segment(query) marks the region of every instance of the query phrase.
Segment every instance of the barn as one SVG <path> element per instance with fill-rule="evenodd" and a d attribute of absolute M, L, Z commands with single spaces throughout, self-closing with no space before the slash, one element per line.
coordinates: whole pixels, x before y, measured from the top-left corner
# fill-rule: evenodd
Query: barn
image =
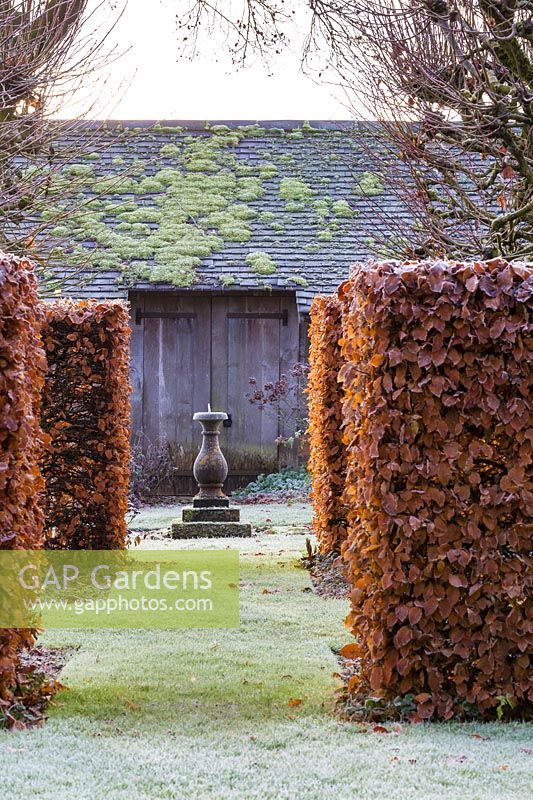
<path fill-rule="evenodd" d="M 388 221 L 403 213 L 398 201 L 387 194 L 371 163 L 372 126 L 347 122 L 142 122 L 85 124 L 72 129 L 72 137 L 87 137 L 85 157 L 65 170 L 78 200 L 73 212 L 64 201 L 50 211 L 57 214 L 55 258 L 61 263 L 62 293 L 79 298 L 122 298 L 130 301 L 132 337 L 132 432 L 138 442 L 169 446 L 175 468 L 175 483 L 166 491 L 183 494 L 191 488 L 190 476 L 199 436 L 192 423 L 193 412 L 211 406 L 230 415 L 221 440 L 230 468 L 230 487 L 295 460 L 295 450 L 276 443 L 278 436 L 290 434 L 291 421 L 252 406 L 247 398 L 252 376 L 259 385 L 277 380 L 296 363 L 306 361 L 308 315 L 313 295 L 333 290 L 348 274 L 351 262 L 367 257 L 378 241 L 388 238 Z"/>

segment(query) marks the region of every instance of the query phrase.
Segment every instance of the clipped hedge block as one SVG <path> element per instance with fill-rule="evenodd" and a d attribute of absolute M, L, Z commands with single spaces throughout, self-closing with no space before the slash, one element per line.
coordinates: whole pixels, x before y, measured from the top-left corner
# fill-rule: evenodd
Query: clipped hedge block
<path fill-rule="evenodd" d="M 338 552 L 347 534 L 346 512 L 343 497 L 346 463 L 346 453 L 342 438 L 342 388 L 337 378 L 341 364 L 341 353 L 339 340 L 341 335 L 341 304 L 335 296 L 317 296 L 313 302 L 310 314 L 310 350 L 309 354 L 310 368 L 307 385 L 310 444 L 309 468 L 312 476 L 312 492 L 314 511 L 313 524 L 322 554 Z"/>
<path fill-rule="evenodd" d="M 349 691 L 355 703 L 371 695 L 387 701 L 411 696 L 415 707 L 414 719 L 447 718 L 475 713 L 482 717 L 529 715 L 533 698 L 531 681 L 532 623 L 531 589 L 533 497 L 532 354 L 531 303 L 533 288 L 533 267 L 497 259 L 483 263 L 393 262 L 358 264 L 347 288 L 342 372 L 348 463 L 346 499 L 349 510 L 349 535 L 344 547 L 353 585 L 349 621 L 357 641 L 350 654 L 360 659 L 360 671 L 350 680 Z"/>
<path fill-rule="evenodd" d="M 9 550 L 18 549 L 36 549 L 42 546 L 43 516 L 40 499 L 43 483 L 37 461 L 44 443 L 39 423 L 40 395 L 44 379 L 45 360 L 39 336 L 43 315 L 37 296 L 37 287 L 32 265 L 27 261 L 0 252 L 0 548 Z M 10 705 L 15 685 L 20 651 L 34 643 L 33 631 L 25 629 L 1 629 L 0 634 L 0 712 L 3 705 Z M 12 591 L 11 587 L 0 587 L 0 591 Z"/>
<path fill-rule="evenodd" d="M 65 299 L 47 304 L 43 338 L 48 362 L 42 412 L 42 426 L 51 439 L 42 460 L 42 470 L 46 483 L 45 506 L 46 547 L 61 549 L 117 549 L 125 546 L 127 529 L 125 521 L 130 473 L 130 444 L 129 317 L 126 304 L 119 301 L 76 301 Z"/>

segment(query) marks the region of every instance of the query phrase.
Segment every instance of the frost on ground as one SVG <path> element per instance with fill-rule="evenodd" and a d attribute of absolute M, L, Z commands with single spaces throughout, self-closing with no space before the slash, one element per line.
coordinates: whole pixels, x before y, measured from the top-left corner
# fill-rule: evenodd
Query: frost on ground
<path fill-rule="evenodd" d="M 6 797 L 42 800 L 234 800 L 372 800 L 380 798 L 410 800 L 529 800 L 532 761 L 531 725 L 383 725 L 389 732 L 336 719 L 333 698 L 338 685 L 336 652 L 350 638 L 342 623 L 349 607 L 346 599 L 320 597 L 310 590 L 309 573 L 301 566 L 306 534 L 258 533 L 251 540 L 202 540 L 201 547 L 241 547 L 241 623 L 238 629 L 163 631 L 49 631 L 40 638 L 43 646 L 75 648 L 60 678 L 70 689 L 60 694 L 46 724 L 23 732 L 0 732 L 0 758 L 3 768 L 2 792 Z M 163 546 L 179 548 L 199 545 L 166 539 Z M 141 546 L 158 547 L 163 543 L 149 540 Z"/>
<path fill-rule="evenodd" d="M 312 506 L 307 502 L 294 502 L 290 504 L 274 503 L 248 505 L 241 507 L 241 521 L 250 522 L 255 531 L 267 533 L 274 532 L 280 527 L 285 534 L 289 528 L 294 533 L 302 533 L 309 535 L 312 518 Z M 157 532 L 158 538 L 164 538 L 168 533 L 173 520 L 181 517 L 182 508 L 186 503 L 145 505 L 129 524 L 130 531 L 135 535 L 139 533 Z"/>

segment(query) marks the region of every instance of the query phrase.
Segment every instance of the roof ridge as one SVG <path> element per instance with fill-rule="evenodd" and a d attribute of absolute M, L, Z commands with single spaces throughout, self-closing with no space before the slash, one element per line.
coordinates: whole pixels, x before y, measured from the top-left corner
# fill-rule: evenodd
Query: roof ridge
<path fill-rule="evenodd" d="M 161 119 L 141 120 L 108 119 L 106 120 L 80 119 L 78 120 L 57 120 L 57 122 L 67 122 L 84 127 L 119 126 L 129 127 L 150 128 L 157 126 L 180 127 L 190 130 L 208 130 L 211 126 L 225 125 L 231 128 L 256 125 L 266 129 L 275 128 L 282 128 L 289 131 L 299 127 L 308 127 L 323 130 L 338 130 L 342 127 L 355 127 L 379 124 L 377 120 L 307 120 L 303 119 L 259 120 L 212 119 L 206 120 Z"/>

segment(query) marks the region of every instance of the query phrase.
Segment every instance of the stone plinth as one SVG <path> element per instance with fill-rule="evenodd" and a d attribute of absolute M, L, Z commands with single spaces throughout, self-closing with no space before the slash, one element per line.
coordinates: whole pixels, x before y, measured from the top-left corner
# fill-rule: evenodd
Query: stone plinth
<path fill-rule="evenodd" d="M 252 533 L 251 523 L 231 522 L 183 522 L 176 520 L 171 524 L 172 538 L 177 539 L 199 538 L 240 537 L 250 537 Z"/>
<path fill-rule="evenodd" d="M 182 518 L 183 522 L 240 522 L 240 509 L 236 507 L 186 507 L 182 509 Z"/>
<path fill-rule="evenodd" d="M 172 537 L 176 539 L 208 537 L 249 537 L 252 533 L 251 524 L 240 522 L 240 509 L 236 507 L 203 507 L 189 506 L 182 509 L 182 520 L 174 520 L 171 525 Z"/>

